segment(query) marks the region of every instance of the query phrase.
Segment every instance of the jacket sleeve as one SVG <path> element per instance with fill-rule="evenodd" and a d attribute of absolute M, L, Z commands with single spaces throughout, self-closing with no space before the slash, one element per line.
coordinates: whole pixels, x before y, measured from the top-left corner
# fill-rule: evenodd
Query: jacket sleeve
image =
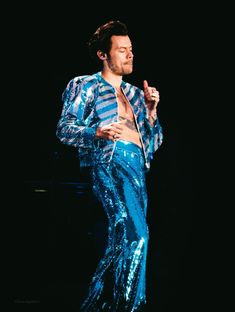
<path fill-rule="evenodd" d="M 61 115 L 57 125 L 56 135 L 62 143 L 76 147 L 83 148 L 92 148 L 94 143 L 94 139 L 96 132 L 97 125 L 94 121 L 92 124 L 92 117 L 94 120 L 94 89 L 83 81 L 80 81 L 76 79 L 72 79 L 68 84 L 62 95 L 63 106 Z"/>
<path fill-rule="evenodd" d="M 154 122 L 153 127 L 150 123 L 148 118 L 148 114 L 144 98 L 144 93 L 142 89 L 140 92 L 140 94 L 142 99 L 143 107 L 143 111 L 145 122 L 145 126 L 146 134 L 148 138 L 149 144 L 149 150 L 150 156 L 149 154 L 150 159 L 153 159 L 153 155 L 158 149 L 162 144 L 163 140 L 163 130 L 159 120 L 159 119 L 158 115 L 157 118 Z"/>
<path fill-rule="evenodd" d="M 159 120 L 158 116 L 156 120 L 154 123 L 153 127 L 151 127 L 151 132 L 150 149 L 153 154 L 161 145 L 163 141 L 163 132 L 162 127 L 159 121 Z"/>

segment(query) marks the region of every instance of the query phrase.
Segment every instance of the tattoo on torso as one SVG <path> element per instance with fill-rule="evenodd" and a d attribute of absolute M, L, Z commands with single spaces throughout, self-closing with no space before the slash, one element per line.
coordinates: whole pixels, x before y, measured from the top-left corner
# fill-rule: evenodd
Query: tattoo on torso
<path fill-rule="evenodd" d="M 133 120 L 128 119 L 122 116 L 119 116 L 119 120 L 125 120 L 125 125 L 130 129 L 137 132 L 137 127 L 136 129 L 135 121 Z"/>

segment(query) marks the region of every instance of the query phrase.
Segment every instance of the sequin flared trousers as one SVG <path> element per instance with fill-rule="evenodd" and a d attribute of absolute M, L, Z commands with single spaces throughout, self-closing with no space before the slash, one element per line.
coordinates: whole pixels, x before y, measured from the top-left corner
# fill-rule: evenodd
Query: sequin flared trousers
<path fill-rule="evenodd" d="M 116 312 L 124 312 L 141 311 L 146 302 L 146 262 L 148 243 L 148 228 L 146 223 L 147 203 L 147 198 L 144 165 L 144 160 L 142 150 L 138 145 L 125 141 L 117 141 L 113 157 L 111 162 L 107 164 L 100 164 L 94 167 L 92 172 L 93 184 L 93 189 L 95 194 L 101 203 L 107 216 L 108 224 L 108 234 L 106 248 L 104 253 L 98 265 L 91 282 L 88 295 L 81 307 L 80 311 L 89 312 L 109 311 Z"/>

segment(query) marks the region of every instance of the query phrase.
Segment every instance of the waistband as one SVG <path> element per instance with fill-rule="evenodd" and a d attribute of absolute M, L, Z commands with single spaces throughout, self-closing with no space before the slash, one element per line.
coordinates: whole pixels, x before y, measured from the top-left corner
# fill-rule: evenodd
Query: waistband
<path fill-rule="evenodd" d="M 126 150 L 137 153 L 142 153 L 142 148 L 136 144 L 132 142 L 124 140 L 119 140 L 117 141 L 116 142 L 116 147 L 121 149 Z"/>

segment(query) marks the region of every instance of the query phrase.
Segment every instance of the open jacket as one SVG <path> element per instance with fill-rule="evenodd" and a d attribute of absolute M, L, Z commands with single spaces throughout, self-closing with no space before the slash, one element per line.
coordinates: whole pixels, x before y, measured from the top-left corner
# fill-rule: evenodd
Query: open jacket
<path fill-rule="evenodd" d="M 109 140 L 99 139 L 95 138 L 96 128 L 118 121 L 118 106 L 115 88 L 102 78 L 101 73 L 99 72 L 91 75 L 78 76 L 70 80 L 62 95 L 63 107 L 61 115 L 57 125 L 56 135 L 62 143 L 77 147 L 81 167 L 88 166 L 93 166 L 99 163 L 106 162 L 110 162 L 114 151 L 116 142 Z M 162 128 L 157 117 L 153 127 L 149 123 L 144 97 L 144 93 L 141 89 L 123 81 L 122 80 L 121 87 L 132 108 L 136 122 L 142 145 L 145 159 L 145 168 L 147 172 L 150 167 L 150 162 L 153 157 L 153 153 L 157 150 L 162 143 L 163 137 Z"/>

